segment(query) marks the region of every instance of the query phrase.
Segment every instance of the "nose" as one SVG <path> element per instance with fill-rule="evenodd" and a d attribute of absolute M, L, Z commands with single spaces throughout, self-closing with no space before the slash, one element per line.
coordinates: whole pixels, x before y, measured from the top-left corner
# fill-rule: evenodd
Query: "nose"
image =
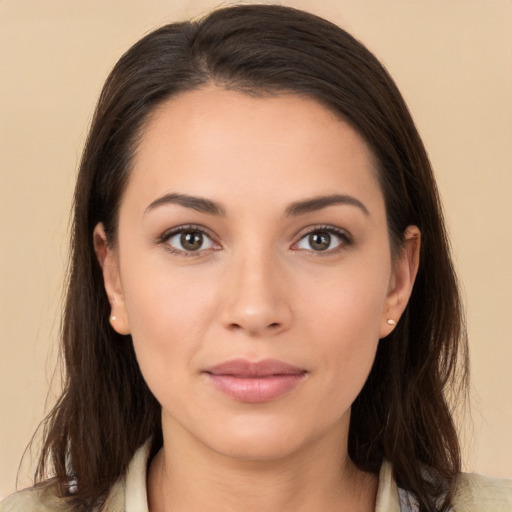
<path fill-rule="evenodd" d="M 278 265 L 265 255 L 260 253 L 250 256 L 240 257 L 239 261 L 234 263 L 228 271 L 228 277 L 225 288 L 225 299 L 222 314 L 222 322 L 224 327 L 231 331 L 239 331 L 253 337 L 276 335 L 285 331 L 289 328 L 292 322 L 292 310 L 288 298 L 286 280 Z"/>

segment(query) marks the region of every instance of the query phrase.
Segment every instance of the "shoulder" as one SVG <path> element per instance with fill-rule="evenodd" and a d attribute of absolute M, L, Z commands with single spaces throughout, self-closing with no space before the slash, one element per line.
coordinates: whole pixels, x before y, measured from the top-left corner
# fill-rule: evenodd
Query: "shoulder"
<path fill-rule="evenodd" d="M 0 503 L 0 512 L 65 512 L 67 507 L 64 500 L 58 498 L 57 485 L 54 481 L 48 481 L 18 492 L 8 497 Z"/>
<path fill-rule="evenodd" d="M 140 512 L 147 512 L 146 483 L 147 462 L 150 448 L 150 440 L 137 449 L 137 450 L 125 473 L 113 485 L 105 498 L 99 506 L 93 508 L 92 512 L 98 512 L 99 507 L 104 512 L 125 512 L 127 503 L 131 509 Z M 54 479 L 37 484 L 33 487 L 18 492 L 8 497 L 0 503 L 0 512 L 67 512 L 71 509 L 69 500 L 60 497 L 58 482 Z"/>
<path fill-rule="evenodd" d="M 463 473 L 460 477 L 456 493 L 453 500 L 453 507 L 455 512 L 512 512 L 512 480 L 507 480 L 489 477 L 472 473 L 468 474 Z"/>
<path fill-rule="evenodd" d="M 69 512 L 70 508 L 69 502 L 59 496 L 57 484 L 53 481 L 47 481 L 30 488 L 23 490 L 13 494 L 0 503 L 0 512 Z M 101 510 L 104 512 L 124 512 L 124 494 L 123 481 L 122 479 L 113 486 L 103 504 Z M 94 508 L 91 512 L 96 512 L 96 506 Z"/>

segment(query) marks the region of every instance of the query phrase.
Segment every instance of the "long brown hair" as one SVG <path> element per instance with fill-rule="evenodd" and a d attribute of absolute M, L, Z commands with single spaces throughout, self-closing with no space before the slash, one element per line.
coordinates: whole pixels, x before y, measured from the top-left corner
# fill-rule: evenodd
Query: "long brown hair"
<path fill-rule="evenodd" d="M 136 449 L 152 436 L 154 452 L 161 446 L 160 406 L 147 387 L 139 370 L 131 340 L 117 334 L 108 324 L 109 306 L 91 237 L 96 223 L 103 222 L 110 243 L 115 243 L 118 208 L 129 176 L 132 156 L 150 113 L 168 97 L 211 83 L 252 94 L 289 92 L 315 99 L 353 125 L 373 150 L 385 199 L 391 247 L 398 251 L 407 225 L 417 225 L 422 232 L 421 262 L 414 289 L 405 313 L 389 338 L 380 344 L 370 376 L 352 407 L 348 449 L 352 460 L 363 470 L 377 472 L 385 458 L 392 462 L 398 485 L 414 494 L 422 511 L 447 510 L 461 469 L 459 445 L 447 397 L 464 394 L 467 374 L 466 344 L 463 317 L 438 194 L 428 157 L 406 106 L 394 82 L 376 58 L 347 32 L 327 21 L 299 10 L 273 5 L 245 5 L 216 10 L 200 21 L 172 24 L 159 28 L 135 44 L 116 64 L 101 93 L 83 155 L 75 193 L 69 280 L 62 330 L 65 383 L 63 394 L 45 422 L 45 438 L 36 476 L 39 481 L 52 472 L 64 488 L 71 479 L 77 482 L 77 492 L 67 497 L 71 510 L 88 510 L 104 496 L 126 468 Z"/>

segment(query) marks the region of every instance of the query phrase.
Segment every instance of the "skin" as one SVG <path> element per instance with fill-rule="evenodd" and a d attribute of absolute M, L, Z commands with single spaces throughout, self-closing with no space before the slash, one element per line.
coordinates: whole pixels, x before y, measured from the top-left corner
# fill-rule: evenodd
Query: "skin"
<path fill-rule="evenodd" d="M 131 334 L 142 373 L 162 407 L 164 447 L 152 461 L 147 480 L 151 512 L 224 510 L 307 511 L 374 510 L 377 477 L 357 471 L 346 452 L 351 405 L 365 382 L 378 346 L 394 327 L 387 320 L 398 320 L 408 302 L 418 265 L 419 231 L 411 225 L 396 262 L 391 260 L 383 194 L 378 183 L 372 155 L 366 143 L 348 124 L 314 101 L 292 95 L 255 97 L 210 86 L 171 98 L 154 112 L 144 131 L 120 208 L 117 245 L 108 245 L 101 223 L 95 228 L 94 239 L 112 309 L 114 329 L 123 334 Z M 253 404 L 233 399 L 215 388 L 203 369 L 238 357 L 257 362 L 271 357 L 305 370 L 305 377 L 290 391 L 269 402 Z M 214 214 L 163 199 L 170 194 L 188 195 L 213 201 L 222 211 Z M 194 225 L 205 231 L 198 250 L 185 252 L 174 229 Z M 297 203 L 335 195 L 353 198 L 339 202 L 289 212 Z M 317 239 L 331 241 L 320 249 L 309 235 L 316 228 Z"/>

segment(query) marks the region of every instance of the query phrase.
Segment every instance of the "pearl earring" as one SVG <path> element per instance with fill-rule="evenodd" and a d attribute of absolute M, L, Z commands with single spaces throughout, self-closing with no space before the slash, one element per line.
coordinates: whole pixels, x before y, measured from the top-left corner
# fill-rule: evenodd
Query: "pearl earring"
<path fill-rule="evenodd" d="M 393 326 L 397 325 L 396 324 L 396 321 L 393 319 L 387 319 L 387 324 Z"/>

